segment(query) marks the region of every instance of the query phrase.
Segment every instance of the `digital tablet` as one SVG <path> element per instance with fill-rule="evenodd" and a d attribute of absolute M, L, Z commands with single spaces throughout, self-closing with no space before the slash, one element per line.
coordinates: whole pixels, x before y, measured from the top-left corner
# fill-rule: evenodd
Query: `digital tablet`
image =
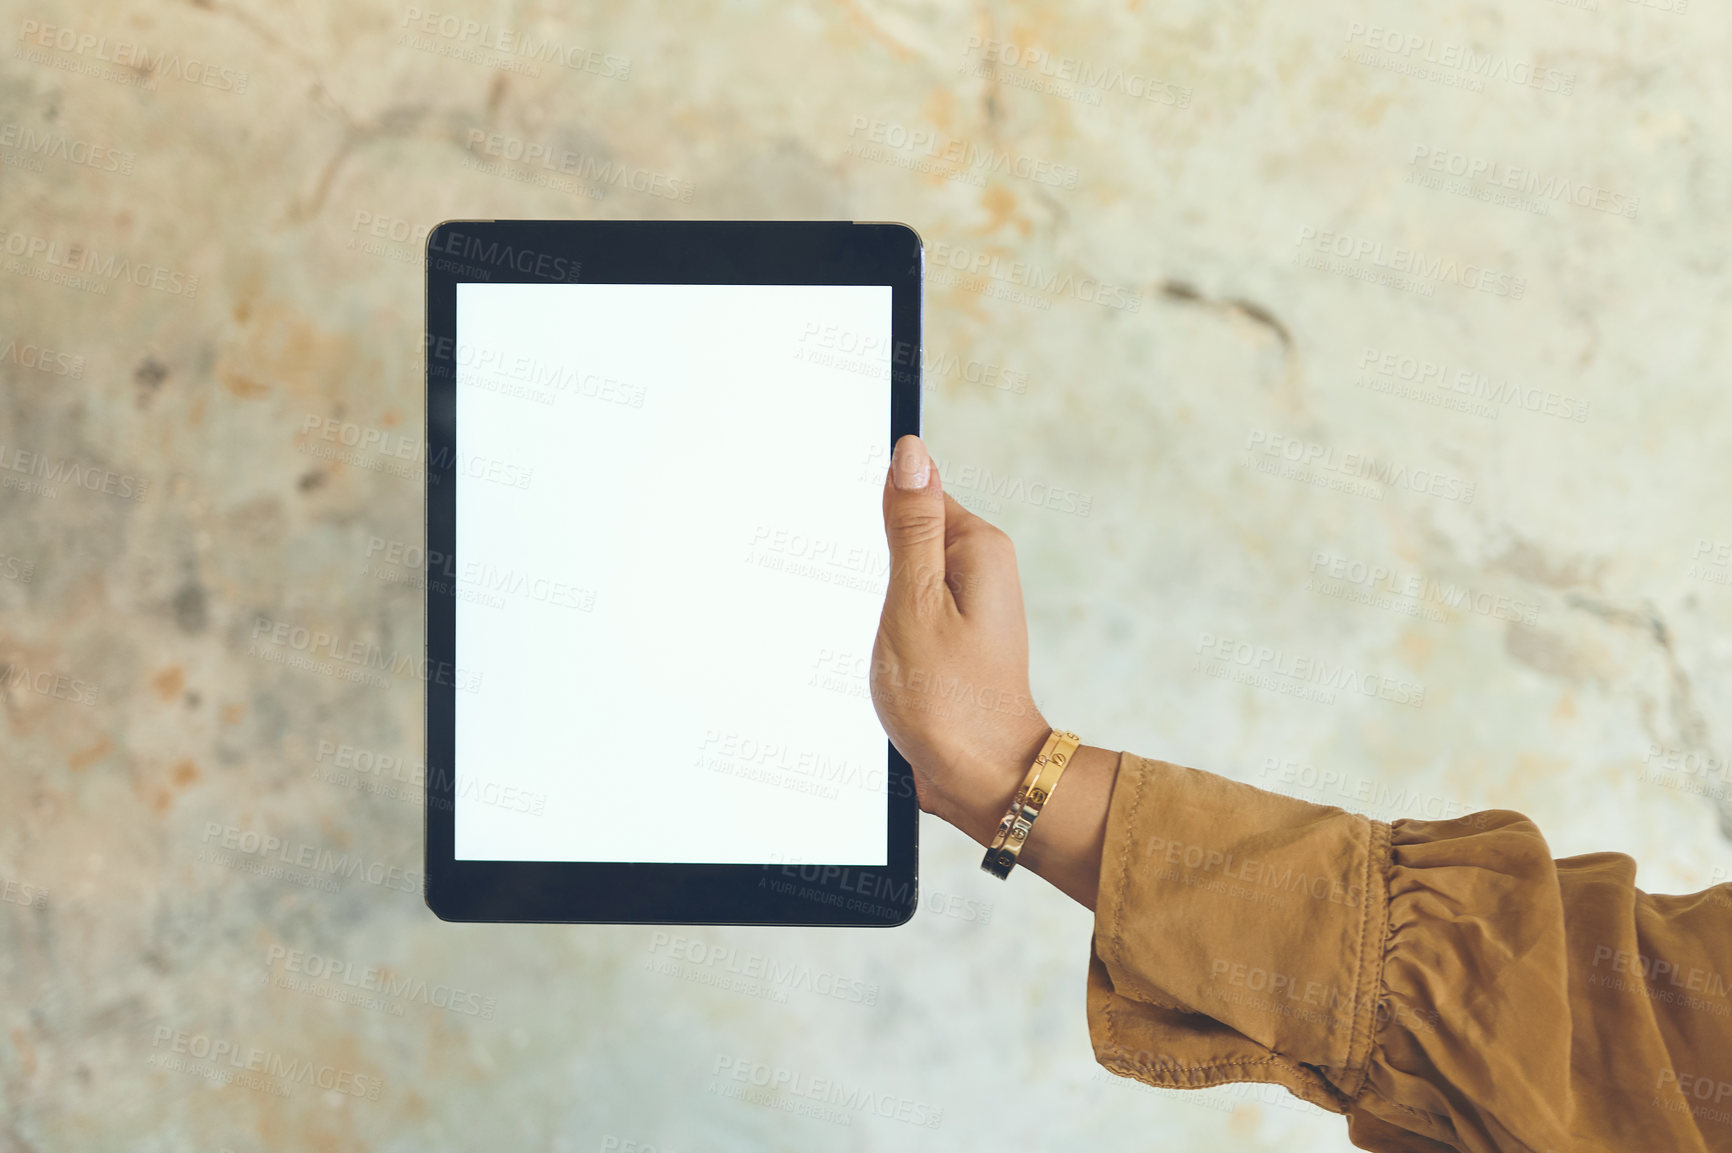
<path fill-rule="evenodd" d="M 868 693 L 870 658 L 889 571 L 880 497 L 894 439 L 919 430 L 922 246 L 906 225 L 840 222 L 445 221 L 426 243 L 426 903 L 444 920 L 895 926 L 916 909 L 918 805 L 909 766 L 887 740 Z"/>

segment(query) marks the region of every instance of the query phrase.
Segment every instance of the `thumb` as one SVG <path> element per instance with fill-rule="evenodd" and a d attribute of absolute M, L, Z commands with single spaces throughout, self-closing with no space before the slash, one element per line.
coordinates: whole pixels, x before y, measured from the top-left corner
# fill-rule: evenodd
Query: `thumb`
<path fill-rule="evenodd" d="M 945 580 L 945 503 L 938 472 L 919 436 L 905 434 L 896 444 L 882 500 L 891 561 L 887 592 L 887 608 L 928 609 L 947 595 Z"/>

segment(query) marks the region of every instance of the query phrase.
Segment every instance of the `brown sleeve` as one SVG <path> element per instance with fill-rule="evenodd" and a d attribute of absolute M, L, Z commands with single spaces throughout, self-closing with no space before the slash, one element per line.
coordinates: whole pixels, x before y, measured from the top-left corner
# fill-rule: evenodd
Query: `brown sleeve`
<path fill-rule="evenodd" d="M 1518 813 L 1491 810 L 1452 821 L 1380 821 L 1123 752 L 1110 804 L 1087 992 L 1088 1027 L 1098 1061 L 1113 1072 L 1166 1088 L 1197 1088 L 1237 1081 L 1271 1082 L 1347 1118 L 1353 1143 L 1372 1150 L 1544 1153 L 1732 1150 L 1732 884 L 1689 897 L 1651 896 L 1634 888 L 1635 863 L 1625 855 L 1605 853 L 1554 861 L 1538 828 Z"/>

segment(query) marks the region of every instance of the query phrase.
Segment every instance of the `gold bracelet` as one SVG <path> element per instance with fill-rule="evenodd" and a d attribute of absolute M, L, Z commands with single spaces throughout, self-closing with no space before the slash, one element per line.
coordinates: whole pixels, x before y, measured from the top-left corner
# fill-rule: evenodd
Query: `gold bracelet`
<path fill-rule="evenodd" d="M 1031 766 L 1001 822 L 1000 827 L 985 855 L 981 868 L 1005 880 L 1016 864 L 1034 822 L 1053 791 L 1080 742 L 1080 737 L 1070 731 L 1054 730 Z"/>
<path fill-rule="evenodd" d="M 987 855 L 982 864 L 983 869 L 990 868 L 985 862 L 991 860 L 1005 844 L 1028 793 L 1034 786 L 1060 738 L 1058 730 L 1052 730 L 1016 791 L 1009 808 L 1004 815 L 987 851 Z"/>

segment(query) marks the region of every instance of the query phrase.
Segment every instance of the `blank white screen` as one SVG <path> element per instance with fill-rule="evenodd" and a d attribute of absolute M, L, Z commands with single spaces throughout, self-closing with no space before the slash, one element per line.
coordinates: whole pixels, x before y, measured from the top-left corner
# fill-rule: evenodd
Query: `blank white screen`
<path fill-rule="evenodd" d="M 431 577 L 456 585 L 455 663 L 480 689 L 455 692 L 455 854 L 460 860 L 886 864 L 886 739 L 867 695 L 865 674 L 889 568 L 878 497 L 890 420 L 890 286 L 512 284 L 457 285 L 457 563 Z"/>

